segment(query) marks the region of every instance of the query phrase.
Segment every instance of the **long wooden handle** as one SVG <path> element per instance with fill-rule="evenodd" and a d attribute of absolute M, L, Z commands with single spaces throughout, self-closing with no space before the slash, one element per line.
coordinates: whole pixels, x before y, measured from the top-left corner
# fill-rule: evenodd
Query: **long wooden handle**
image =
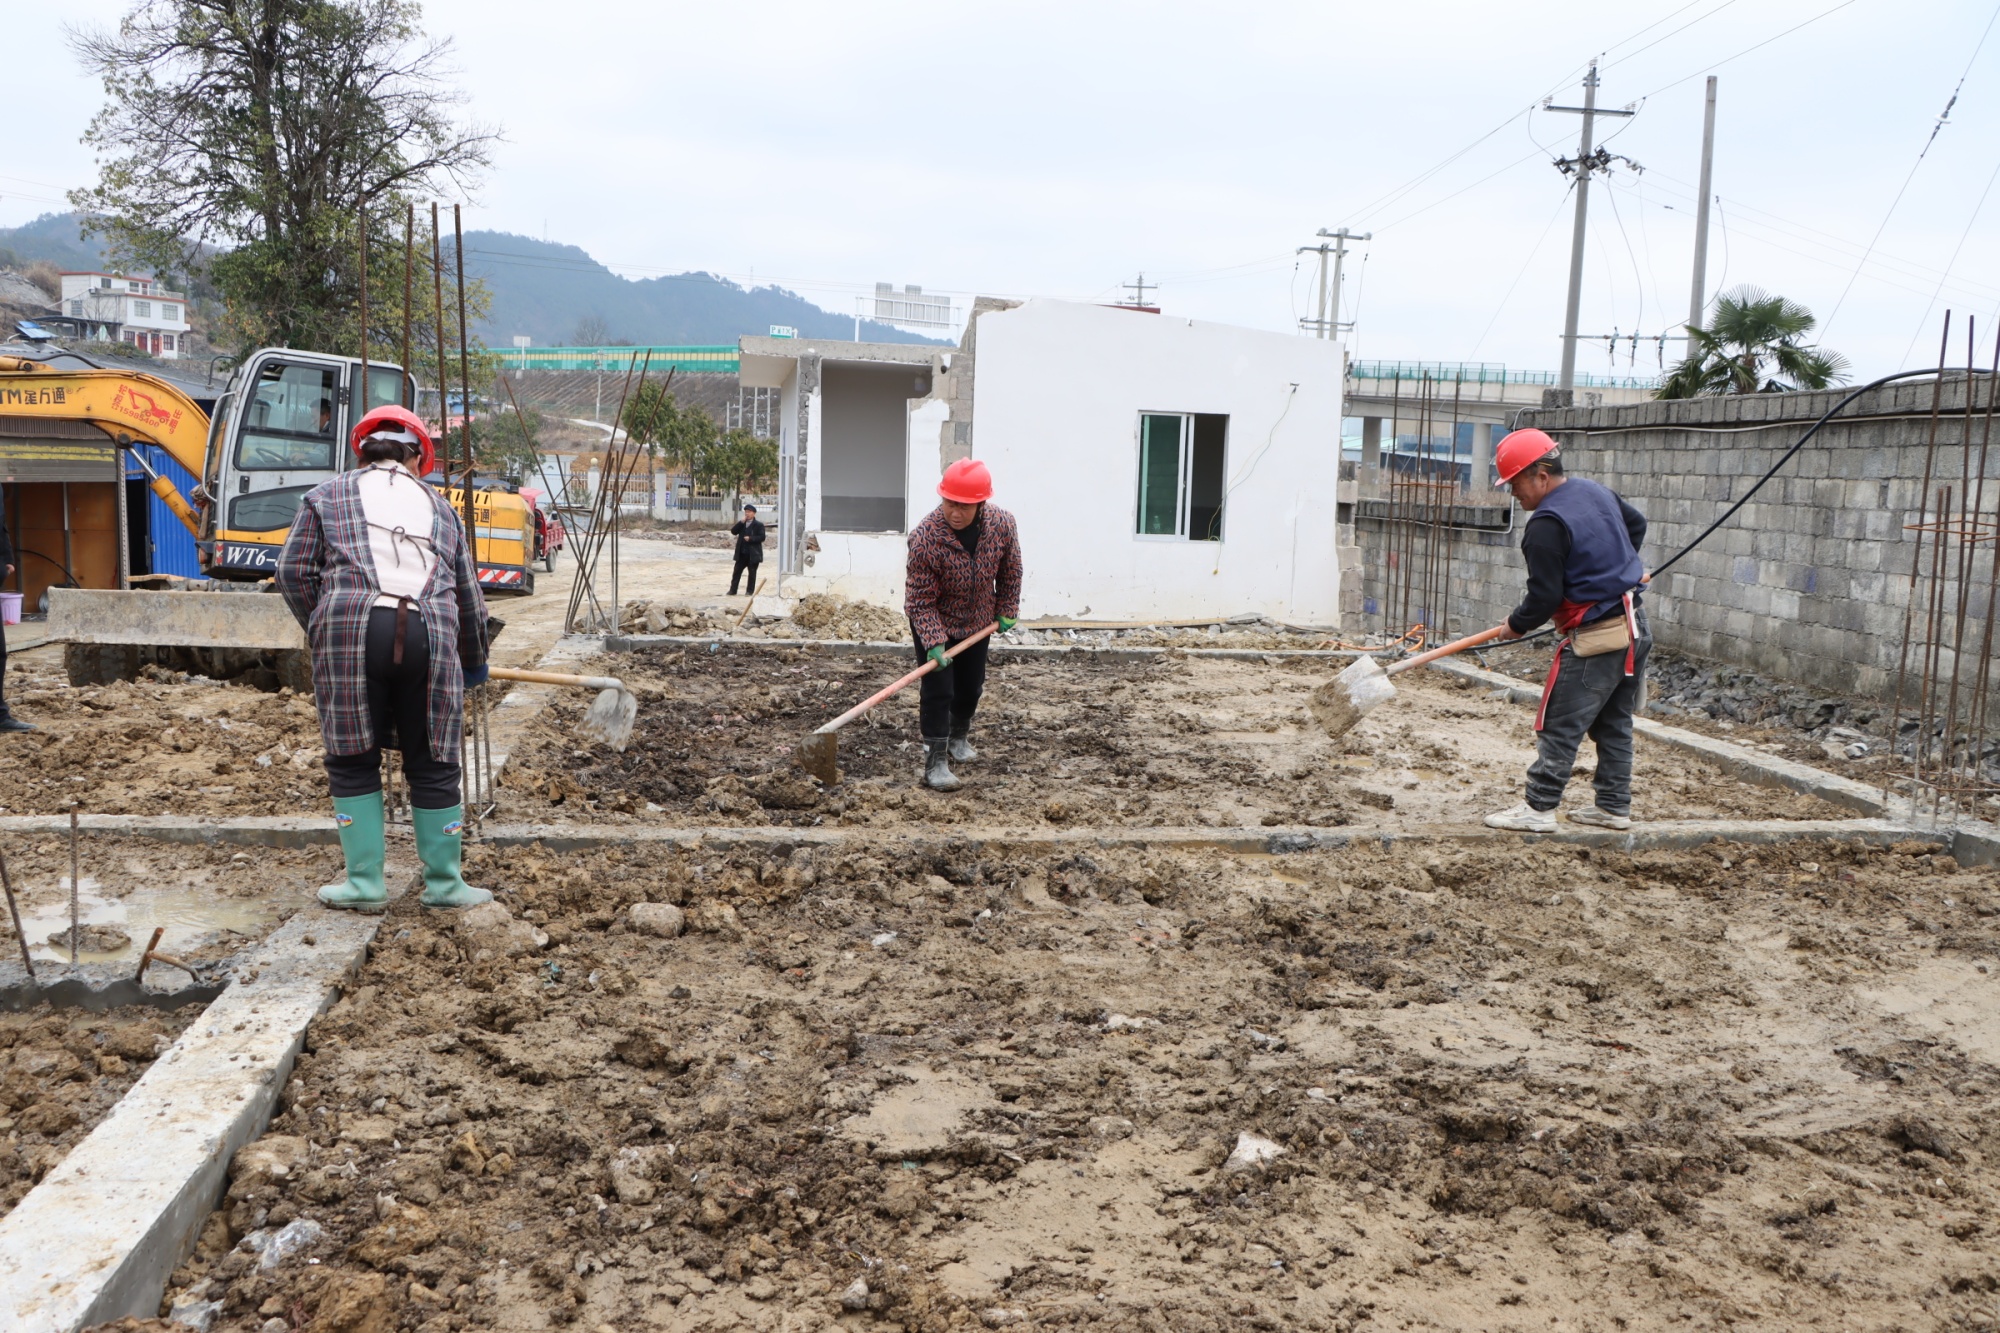
<path fill-rule="evenodd" d="M 1394 674 L 1424 666 L 1430 662 L 1488 642 L 1507 632 L 1509 627 L 1505 623 L 1433 649 L 1387 667 L 1384 674 Z"/>
<path fill-rule="evenodd" d="M 875 707 L 911 683 L 936 669 L 936 662 L 927 658 L 923 664 L 816 730 L 814 734 L 831 733 Z M 997 631 L 999 625 L 996 621 L 964 639 L 957 645 L 947 650 L 945 656 L 951 658 Z"/>
<path fill-rule="evenodd" d="M 625 690 L 624 684 L 617 678 L 597 676 L 586 676 L 494 667 L 489 670 L 490 679 L 587 688 Z"/>

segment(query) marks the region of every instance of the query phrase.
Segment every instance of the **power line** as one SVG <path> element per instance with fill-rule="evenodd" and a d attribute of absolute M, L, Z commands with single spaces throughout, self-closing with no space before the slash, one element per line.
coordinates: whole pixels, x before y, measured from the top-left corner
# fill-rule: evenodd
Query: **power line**
<path fill-rule="evenodd" d="M 2000 20 L 2000 7 L 1996 7 L 1950 97 L 1934 123 L 1931 131 L 1898 192 L 1892 200 L 1863 257 L 1863 264 L 1886 228 L 1925 158 L 1948 119 L 1975 62 L 1996 20 Z M 1819 328 L 1823 338 L 1839 313 L 1860 274 L 1861 265 L 1857 264 L 1833 310 Z"/>
<path fill-rule="evenodd" d="M 1814 16 L 1721 60 L 1707 65 L 1687 75 L 1654 89 L 1642 96 L 1642 101 L 1695 78 L 1702 77 L 1730 63 L 1817 22 L 1840 10 L 1851 6 L 1857 0 L 1841 0 L 1841 2 Z"/>
<path fill-rule="evenodd" d="M 1927 302 L 1922 320 L 1898 365 L 1899 370 L 1905 365 L 1923 333 L 1934 307 L 1974 225 L 1990 194 L 1996 181 L 2000 179 L 2000 163 L 1997 163 L 1984 188 L 1951 255 L 1944 272 Z"/>
<path fill-rule="evenodd" d="M 1557 204 L 1542 232 L 1502 299 L 1479 338 L 1475 343 L 1469 356 L 1475 358 L 1480 348 L 1505 309 L 1512 296 L 1535 259 L 1553 227 L 1569 201 L 1567 190 Z"/>
<path fill-rule="evenodd" d="M 1669 33 L 1665 34 L 1635 51 L 1619 57 L 1616 61 L 1608 61 L 1603 68 L 1608 69 L 1616 64 L 1625 62 L 1699 24 L 1735 4 L 1738 0 L 1724 0 L 1716 8 L 1694 19 Z M 1690 4 L 1675 12 L 1676 15 L 1694 6 Z M 1667 18 L 1659 21 L 1666 22 Z"/>

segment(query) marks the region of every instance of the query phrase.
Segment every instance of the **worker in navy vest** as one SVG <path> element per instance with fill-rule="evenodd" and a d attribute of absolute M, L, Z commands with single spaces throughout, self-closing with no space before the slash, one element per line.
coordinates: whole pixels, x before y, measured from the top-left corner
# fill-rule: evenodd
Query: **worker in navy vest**
<path fill-rule="evenodd" d="M 1589 736 L 1596 746 L 1595 804 L 1569 813 L 1572 822 L 1619 830 L 1630 828 L 1634 715 L 1642 700 L 1645 664 L 1651 640 L 1638 595 L 1648 576 L 1639 554 L 1648 527 L 1646 518 L 1609 488 L 1585 478 L 1565 476 L 1556 442 L 1542 430 L 1526 429 L 1509 434 L 1495 451 L 1499 481 L 1532 516 L 1524 526 L 1521 546 L 1527 568 L 1527 593 L 1509 618 L 1502 640 L 1518 638 L 1552 619 L 1561 635 L 1535 721 L 1539 752 L 1528 770 L 1525 803 L 1485 818 L 1489 827 L 1529 832 L 1551 832 L 1582 740 Z"/>

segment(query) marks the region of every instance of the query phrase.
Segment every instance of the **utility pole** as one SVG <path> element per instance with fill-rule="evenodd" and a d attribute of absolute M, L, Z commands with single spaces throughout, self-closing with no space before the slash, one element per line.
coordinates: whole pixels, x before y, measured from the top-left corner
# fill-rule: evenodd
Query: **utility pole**
<path fill-rule="evenodd" d="M 1118 304 L 1136 308 L 1147 308 L 1146 292 L 1149 285 L 1144 278 L 1142 270 L 1135 283 L 1122 284 L 1131 295 L 1129 299 Z M 1158 284 L 1150 284 L 1156 292 Z"/>
<path fill-rule="evenodd" d="M 1583 107 L 1556 106 L 1545 101 L 1544 110 L 1581 114 L 1582 121 L 1577 158 L 1559 159 L 1556 165 L 1566 174 L 1575 174 L 1576 199 L 1561 368 L 1557 391 L 1566 406 L 1573 395 L 1579 312 L 1586 232 L 1588 184 L 1592 171 L 1608 168 L 1610 157 L 1599 148 L 1593 155 L 1594 120 L 1599 116 L 1629 117 L 1637 113 L 1633 108 L 1611 111 L 1597 109 L 1595 96 L 1599 85 L 1597 59 L 1592 59 L 1584 82 L 1585 98 Z"/>
<path fill-rule="evenodd" d="M 1717 76 L 1707 77 L 1701 162 L 1699 177 L 1699 206 L 1697 210 L 1689 320 L 1689 329 L 1702 327 L 1706 307 L 1705 276 L 1712 188 L 1712 176 L 1717 96 Z M 1687 356 L 1695 355 L 1695 341 L 1691 332 L 1687 338 Z"/>
<path fill-rule="evenodd" d="M 1325 239 L 1317 246 L 1298 247 L 1296 253 L 1316 253 L 1319 257 L 1317 319 L 1299 321 L 1301 326 L 1313 328 L 1315 337 L 1323 339 L 1338 336 L 1344 326 L 1339 321 L 1343 260 L 1348 252 L 1345 241 L 1372 241 L 1372 233 L 1355 234 L 1344 226 L 1336 231 L 1318 230 L 1317 235 Z M 1329 318 L 1329 297 L 1328 264 L 1331 255 L 1331 288 L 1332 314 Z"/>

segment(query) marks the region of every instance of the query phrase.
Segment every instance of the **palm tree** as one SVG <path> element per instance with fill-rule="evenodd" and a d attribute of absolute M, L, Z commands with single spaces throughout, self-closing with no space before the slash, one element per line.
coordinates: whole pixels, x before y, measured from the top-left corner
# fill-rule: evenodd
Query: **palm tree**
<path fill-rule="evenodd" d="M 1849 362 L 1837 353 L 1804 344 L 1803 339 L 1817 324 L 1812 312 L 1800 304 L 1747 285 L 1720 296 L 1708 328 L 1688 326 L 1693 352 L 1666 377 L 1655 397 L 1673 399 L 1728 393 L 1781 392 L 1827 388 L 1847 381 Z"/>

